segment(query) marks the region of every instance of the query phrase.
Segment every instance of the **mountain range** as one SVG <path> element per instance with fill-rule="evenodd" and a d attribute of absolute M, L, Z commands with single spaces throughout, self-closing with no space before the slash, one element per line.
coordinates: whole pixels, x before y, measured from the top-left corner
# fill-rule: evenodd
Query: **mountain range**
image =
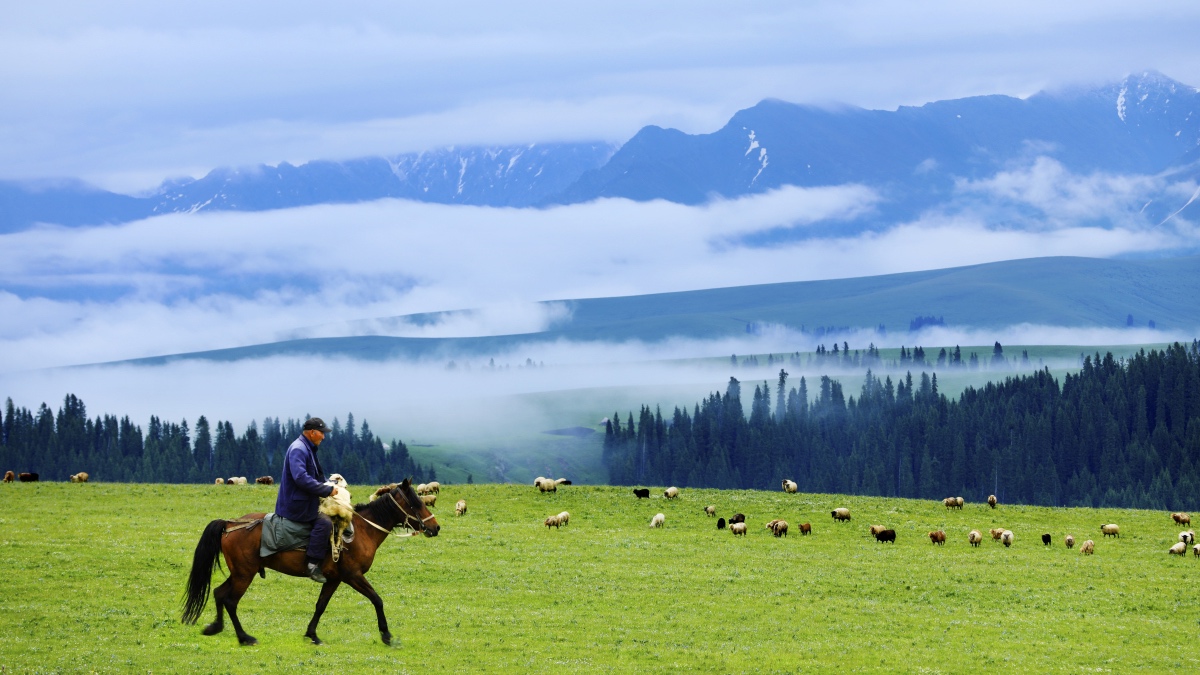
<path fill-rule="evenodd" d="M 608 197 L 697 204 L 715 197 L 734 198 L 788 186 L 824 186 L 854 183 L 870 186 L 883 197 L 879 209 L 848 227 L 868 228 L 898 222 L 947 202 L 964 182 L 983 180 L 1041 157 L 1050 157 L 1072 173 L 1156 176 L 1162 185 L 1136 209 L 1151 224 L 1179 215 L 1194 220 L 1200 212 L 1200 92 L 1160 74 L 1148 71 L 1102 87 L 1042 92 L 1024 99 L 997 95 L 942 101 L 889 111 L 850 107 L 820 107 L 767 100 L 735 114 L 723 128 L 705 135 L 648 125 L 619 147 L 603 142 L 455 148 L 403 155 L 214 170 L 204 177 L 168 180 L 148 195 L 132 196 L 103 191 L 74 180 L 27 182 L 0 181 L 0 232 L 18 231 L 42 222 L 69 226 L 124 222 L 166 213 L 227 210 L 249 211 L 394 198 L 441 203 L 517 207 L 578 203 Z"/>

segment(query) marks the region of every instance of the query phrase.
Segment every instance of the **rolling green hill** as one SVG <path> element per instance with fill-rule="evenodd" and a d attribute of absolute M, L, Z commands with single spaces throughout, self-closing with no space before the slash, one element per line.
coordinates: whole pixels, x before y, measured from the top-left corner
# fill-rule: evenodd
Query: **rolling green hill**
<path fill-rule="evenodd" d="M 1159 329 L 1189 331 L 1200 327 L 1200 256 L 1146 260 L 1116 260 L 1064 257 L 1025 259 L 956 268 L 869 277 L 785 283 L 623 297 L 565 300 L 572 310 L 570 320 L 542 333 L 462 338 L 421 338 L 366 336 L 305 339 L 141 359 L 135 363 L 154 364 L 184 359 L 235 360 L 287 355 L 298 356 L 324 355 L 373 360 L 393 358 L 433 358 L 500 353 L 517 346 L 563 339 L 573 341 L 656 341 L 671 337 L 711 339 L 741 336 L 755 326 L 774 325 L 812 332 L 826 327 L 871 329 L 883 324 L 889 332 L 904 332 L 916 316 L 941 316 L 949 328 L 984 329 L 1026 324 L 1088 328 L 1122 328 L 1131 314 L 1137 327 L 1153 321 Z M 418 324 L 429 324 L 452 312 L 397 317 Z"/>

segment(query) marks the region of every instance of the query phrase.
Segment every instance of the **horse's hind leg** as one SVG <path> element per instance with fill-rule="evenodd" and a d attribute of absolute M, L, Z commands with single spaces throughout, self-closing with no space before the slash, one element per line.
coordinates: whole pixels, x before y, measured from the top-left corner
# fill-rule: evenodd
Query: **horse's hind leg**
<path fill-rule="evenodd" d="M 245 632 L 242 627 L 236 612 L 238 603 L 252 581 L 256 570 L 252 570 L 248 575 L 239 574 L 233 575 L 218 589 L 218 601 L 223 603 L 228 611 L 230 619 L 233 625 L 240 644 L 246 646 L 259 644 L 257 639 Z M 221 596 L 220 592 L 221 588 L 225 588 L 226 592 Z"/>
<path fill-rule="evenodd" d="M 362 575 L 346 580 L 350 586 L 370 600 L 376 610 L 379 630 L 384 644 L 390 645 L 392 637 L 389 631 L 382 600 L 369 582 Z"/>
<path fill-rule="evenodd" d="M 202 634 L 208 636 L 214 635 L 222 632 L 224 625 L 224 605 L 223 598 L 229 589 L 225 588 L 230 585 L 230 580 L 228 579 L 213 590 L 214 603 L 216 606 L 216 617 L 214 621 L 203 628 Z"/>
<path fill-rule="evenodd" d="M 311 640 L 313 644 L 320 645 L 322 642 L 317 635 L 316 630 L 317 625 L 331 598 L 341 582 L 335 579 L 330 579 L 322 587 L 316 606 L 315 611 L 306 631 L 305 636 Z"/>

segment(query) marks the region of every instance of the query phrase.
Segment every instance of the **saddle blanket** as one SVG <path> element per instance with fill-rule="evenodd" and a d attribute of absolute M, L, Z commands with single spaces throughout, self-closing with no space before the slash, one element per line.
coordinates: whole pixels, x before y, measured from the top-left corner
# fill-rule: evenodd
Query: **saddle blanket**
<path fill-rule="evenodd" d="M 263 520 L 260 550 L 260 557 L 266 557 L 279 552 L 307 548 L 312 528 L 311 524 L 292 521 L 272 513 L 267 513 Z"/>

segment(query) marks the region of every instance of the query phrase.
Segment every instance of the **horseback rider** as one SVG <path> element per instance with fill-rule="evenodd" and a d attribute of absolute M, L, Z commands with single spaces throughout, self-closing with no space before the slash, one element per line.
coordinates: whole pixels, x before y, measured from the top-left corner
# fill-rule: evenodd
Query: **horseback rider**
<path fill-rule="evenodd" d="M 275 511 L 276 515 L 298 523 L 311 524 L 311 531 L 306 553 L 307 567 L 309 578 L 320 583 L 327 581 L 321 570 L 321 563 L 330 553 L 330 533 L 332 529 L 332 520 L 318 512 L 321 497 L 337 495 L 338 487 L 325 483 L 326 479 L 317 456 L 318 448 L 329 430 L 321 418 L 313 417 L 304 422 L 301 435 L 286 450 Z"/>

